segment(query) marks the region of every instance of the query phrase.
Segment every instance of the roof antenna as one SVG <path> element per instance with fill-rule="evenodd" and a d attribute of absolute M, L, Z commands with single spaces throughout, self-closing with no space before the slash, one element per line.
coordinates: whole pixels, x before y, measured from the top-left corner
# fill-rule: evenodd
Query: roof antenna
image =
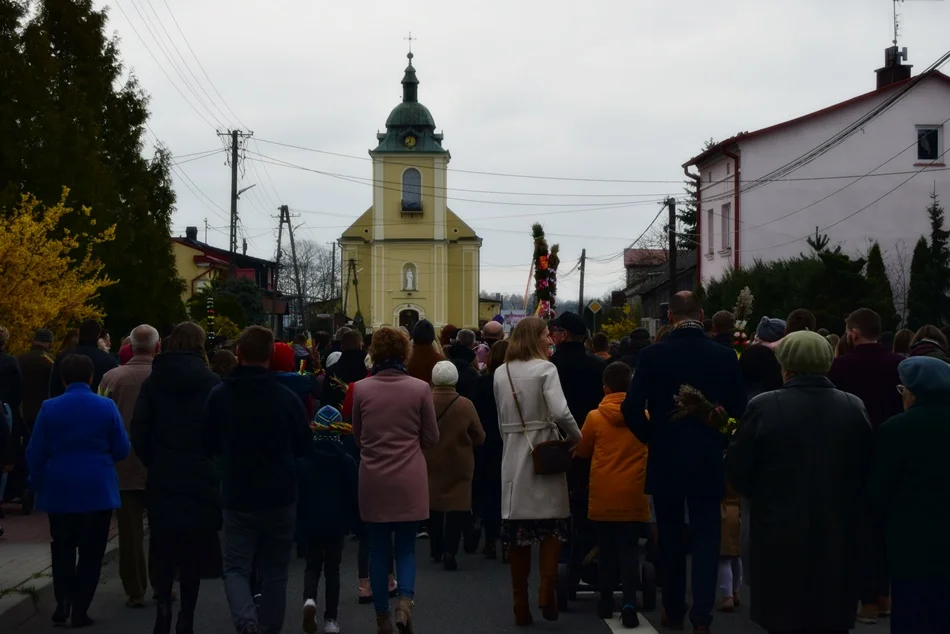
<path fill-rule="evenodd" d="M 894 33 L 893 46 L 896 47 L 898 46 L 898 40 L 900 24 L 898 10 L 897 12 L 898 3 L 904 0 L 893 0 L 893 19 Z"/>

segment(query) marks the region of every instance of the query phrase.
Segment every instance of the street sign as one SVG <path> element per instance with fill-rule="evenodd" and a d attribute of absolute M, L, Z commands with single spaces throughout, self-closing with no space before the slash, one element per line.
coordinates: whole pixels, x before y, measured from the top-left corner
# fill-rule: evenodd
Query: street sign
<path fill-rule="evenodd" d="M 592 313 L 596 313 L 595 314 L 600 312 L 602 307 L 598 301 L 594 300 L 589 303 L 588 306 Z"/>

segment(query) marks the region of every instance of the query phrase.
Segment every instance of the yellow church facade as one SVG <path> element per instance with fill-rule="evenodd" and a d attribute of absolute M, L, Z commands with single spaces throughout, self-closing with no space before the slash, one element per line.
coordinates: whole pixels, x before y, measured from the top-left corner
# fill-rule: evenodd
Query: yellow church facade
<path fill-rule="evenodd" d="M 405 326 L 411 330 L 418 320 L 427 319 L 438 329 L 447 324 L 463 327 L 477 327 L 479 322 L 480 254 L 481 238 L 448 207 L 446 199 L 447 169 L 451 156 L 442 146 L 442 134 L 436 132 L 432 114 L 418 100 L 418 82 L 410 53 L 403 81 L 403 101 L 391 113 L 386 123 L 386 132 L 377 134 L 378 146 L 371 151 L 373 175 L 373 205 L 343 233 L 339 241 L 342 252 L 343 297 L 347 314 L 354 317 L 358 312 L 368 332 L 384 326 Z"/>

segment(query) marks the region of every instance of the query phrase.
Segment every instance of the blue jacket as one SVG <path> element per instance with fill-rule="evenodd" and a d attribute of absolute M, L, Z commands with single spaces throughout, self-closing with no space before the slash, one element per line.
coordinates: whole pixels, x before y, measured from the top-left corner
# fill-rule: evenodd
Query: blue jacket
<path fill-rule="evenodd" d="M 64 394 L 44 402 L 37 417 L 26 454 L 32 486 L 36 493 L 36 509 L 56 514 L 81 513 L 121 508 L 115 463 L 126 458 L 129 454 L 130 443 L 120 414 L 113 400 L 95 395 L 87 384 L 73 383 L 67 387 Z"/>
<path fill-rule="evenodd" d="M 689 385 L 701 391 L 709 401 L 722 405 L 731 416 L 739 419 L 746 409 L 746 396 L 737 356 L 734 350 L 707 338 L 700 328 L 681 328 L 670 332 L 663 340 L 642 350 L 622 410 L 627 425 L 636 436 L 649 447 L 647 466 L 646 492 L 655 495 L 700 495 L 721 498 L 725 492 L 723 454 L 729 439 L 694 416 L 675 422 L 668 418 L 674 407 L 673 399 L 682 385 Z M 649 421 L 644 411 L 649 410 Z"/>

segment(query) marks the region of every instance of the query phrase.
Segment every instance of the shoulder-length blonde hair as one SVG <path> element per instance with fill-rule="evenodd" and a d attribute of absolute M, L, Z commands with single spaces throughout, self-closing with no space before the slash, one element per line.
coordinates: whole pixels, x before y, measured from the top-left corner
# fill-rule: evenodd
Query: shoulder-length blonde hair
<path fill-rule="evenodd" d="M 520 320 L 509 338 L 509 345 L 505 357 L 505 362 L 536 360 L 534 359 L 548 360 L 548 347 L 541 342 L 541 335 L 548 327 L 545 321 L 536 317 L 528 317 Z"/>

